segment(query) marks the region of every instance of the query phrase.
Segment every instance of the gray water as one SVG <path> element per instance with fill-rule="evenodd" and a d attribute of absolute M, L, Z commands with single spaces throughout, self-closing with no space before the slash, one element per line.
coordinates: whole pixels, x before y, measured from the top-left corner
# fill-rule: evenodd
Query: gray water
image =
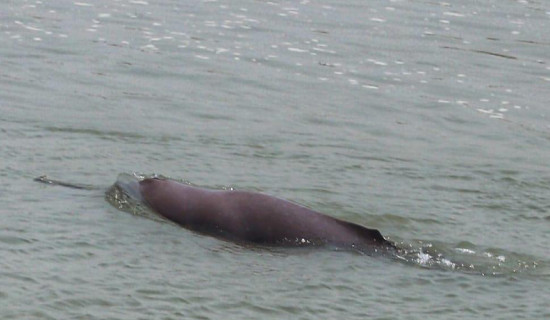
<path fill-rule="evenodd" d="M 422 1 L 165 1 L 120 0 L 44 1 L 2 0 L 0 10 L 0 319 L 475 319 L 550 319 L 550 168 L 550 105 L 550 4 L 545 1 L 457 1 L 450 3 Z M 107 201 L 105 193 L 120 173 L 160 174 L 207 187 L 259 191 L 294 201 L 330 215 L 377 229 L 409 252 L 405 257 L 375 257 L 329 249 L 293 250 L 239 245 L 193 233 L 172 224 L 118 210 Z M 45 174 L 60 180 L 91 185 L 94 190 L 79 190 L 35 183 L 32 178 Z"/>

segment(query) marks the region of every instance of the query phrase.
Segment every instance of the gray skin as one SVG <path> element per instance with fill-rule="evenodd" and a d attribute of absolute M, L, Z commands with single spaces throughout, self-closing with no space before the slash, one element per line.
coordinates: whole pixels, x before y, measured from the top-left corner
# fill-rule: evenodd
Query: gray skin
<path fill-rule="evenodd" d="M 190 230 L 238 242 L 247 242 L 268 245 L 290 246 L 319 245 L 333 245 L 337 247 L 372 252 L 381 249 L 396 249 L 392 243 L 384 239 L 379 231 L 341 220 L 319 213 L 294 203 L 264 194 L 244 191 L 211 190 L 187 185 L 166 179 L 148 178 L 125 187 L 158 214 Z"/>

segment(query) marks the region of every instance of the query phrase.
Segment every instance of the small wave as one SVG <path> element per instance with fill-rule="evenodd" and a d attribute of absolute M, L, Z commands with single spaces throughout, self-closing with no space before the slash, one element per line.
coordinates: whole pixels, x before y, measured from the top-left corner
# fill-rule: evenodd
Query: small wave
<path fill-rule="evenodd" d="M 546 261 L 529 255 L 517 253 L 495 248 L 485 248 L 465 241 L 454 244 L 449 244 L 438 242 L 417 240 L 408 242 L 402 241 L 396 244 L 401 248 L 396 254 L 396 258 L 402 262 L 424 268 L 454 271 L 485 276 L 509 276 L 521 274 L 529 275 L 544 274 L 549 272 L 548 268 L 550 264 Z"/>

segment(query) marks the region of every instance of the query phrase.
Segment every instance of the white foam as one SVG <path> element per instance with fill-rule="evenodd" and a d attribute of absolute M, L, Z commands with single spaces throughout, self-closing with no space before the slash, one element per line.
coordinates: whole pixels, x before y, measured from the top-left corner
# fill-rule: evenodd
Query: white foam
<path fill-rule="evenodd" d="M 363 88 L 371 89 L 376 90 L 380 89 L 379 88 L 378 86 L 372 85 L 362 85 Z"/>
<path fill-rule="evenodd" d="M 376 65 L 385 66 L 387 66 L 387 63 L 385 62 L 372 59 L 370 59 L 366 60 Z"/>
<path fill-rule="evenodd" d="M 309 51 L 297 48 L 290 47 L 289 49 L 288 47 L 288 51 L 302 53 L 307 52 Z"/>
<path fill-rule="evenodd" d="M 482 113 L 491 114 L 495 111 L 492 109 L 484 109 L 478 108 L 477 111 Z"/>
<path fill-rule="evenodd" d="M 444 12 L 443 15 L 449 16 L 460 17 L 464 17 L 464 15 L 459 13 L 451 12 Z"/>
<path fill-rule="evenodd" d="M 418 255 L 417 263 L 421 265 L 427 265 L 430 260 L 431 260 L 431 256 L 428 254 L 421 252 L 419 252 Z"/>
<path fill-rule="evenodd" d="M 473 250 L 464 248 L 456 248 L 455 250 L 462 253 L 470 254 L 474 254 L 477 253 Z"/>

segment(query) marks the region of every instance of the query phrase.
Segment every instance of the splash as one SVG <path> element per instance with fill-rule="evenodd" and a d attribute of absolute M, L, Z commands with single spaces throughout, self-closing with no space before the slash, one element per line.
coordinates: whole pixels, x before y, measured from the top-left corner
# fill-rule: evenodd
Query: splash
<path fill-rule="evenodd" d="M 106 201 L 119 210 L 143 217 L 151 219 L 156 221 L 167 222 L 167 221 L 151 211 L 142 201 L 141 196 L 136 188 L 137 183 L 142 180 L 148 178 L 156 178 L 165 179 L 164 176 L 153 174 L 148 175 L 137 173 L 130 174 L 122 173 L 117 177 L 117 181 L 105 192 L 105 197 Z"/>
<path fill-rule="evenodd" d="M 536 274 L 544 274 L 549 272 L 548 268 L 550 264 L 548 262 L 526 254 L 522 254 L 494 248 L 486 248 L 467 242 L 462 242 L 455 244 L 447 244 L 439 242 L 429 242 L 418 240 L 409 242 L 402 241 L 397 244 L 401 249 L 396 252 L 396 258 L 405 263 L 424 268 L 463 272 L 469 274 L 475 274 L 483 276 L 511 276 L 521 274 L 531 275 Z"/>

